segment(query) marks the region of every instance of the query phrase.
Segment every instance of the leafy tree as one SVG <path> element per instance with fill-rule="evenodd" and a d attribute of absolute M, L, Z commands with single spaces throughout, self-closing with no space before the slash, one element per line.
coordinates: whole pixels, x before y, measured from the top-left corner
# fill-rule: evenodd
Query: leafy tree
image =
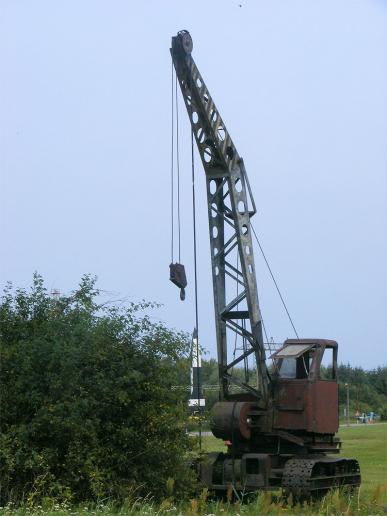
<path fill-rule="evenodd" d="M 1 415 L 0 462 L 1 502 L 46 496 L 78 500 L 110 496 L 124 498 L 133 488 L 141 495 L 163 496 L 167 484 L 169 491 L 174 478 L 176 493 L 189 485 L 189 474 L 182 458 L 191 444 L 184 432 L 186 406 L 184 393 L 170 388 L 187 368 L 188 341 L 185 335 L 167 329 L 163 324 L 152 322 L 145 311 L 153 305 L 144 302 L 123 308 L 97 304 L 98 292 L 95 278 L 84 276 L 78 288 L 72 295 L 55 300 L 48 295 L 41 277 L 35 273 L 31 290 L 6 288 L 0 305 Z"/>
<path fill-rule="evenodd" d="M 352 368 L 349 364 L 345 365 L 341 364 L 338 369 L 339 387 L 339 402 L 343 409 L 346 405 L 346 389 L 345 384 L 348 384 L 350 403 L 350 413 L 352 414 L 357 411 L 361 413 L 372 411 L 378 413 L 382 419 L 387 419 L 387 367 L 379 367 L 375 370 L 367 371 L 359 367 Z"/>

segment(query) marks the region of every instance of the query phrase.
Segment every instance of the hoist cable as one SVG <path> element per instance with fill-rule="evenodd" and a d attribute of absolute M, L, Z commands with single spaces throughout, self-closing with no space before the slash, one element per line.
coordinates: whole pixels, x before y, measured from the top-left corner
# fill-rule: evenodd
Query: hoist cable
<path fill-rule="evenodd" d="M 174 69 L 173 62 L 171 59 L 171 263 L 173 263 L 174 239 Z"/>
<path fill-rule="evenodd" d="M 200 408 L 200 399 L 201 391 L 199 361 L 199 325 L 198 302 L 198 292 L 197 269 L 197 246 L 196 223 L 196 203 L 195 180 L 195 171 L 194 148 L 194 137 L 193 128 L 191 124 L 191 164 L 192 186 L 192 205 L 193 227 L 193 243 L 194 265 L 194 289 L 195 311 L 195 322 L 197 337 L 196 345 L 197 365 L 197 387 L 199 419 L 199 451 L 201 454 L 202 448 L 202 426 Z M 191 119 L 192 121 L 192 101 L 190 104 Z"/>
<path fill-rule="evenodd" d="M 199 327 L 198 304 L 198 293 L 197 270 L 197 249 L 196 226 L 196 206 L 195 183 L 195 174 L 194 151 L 194 140 L 193 129 L 191 126 L 191 159 L 192 181 L 192 190 L 193 222 L 193 243 L 194 265 L 194 286 L 195 308 L 195 322 L 197 334 L 196 350 L 197 360 L 197 383 L 199 418 L 199 450 L 201 453 L 202 447 L 202 427 L 200 413 L 200 398 L 201 392 L 199 368 Z"/>
<path fill-rule="evenodd" d="M 280 298 L 285 310 L 296 336 L 298 340 L 300 338 L 299 337 L 296 329 L 285 302 L 282 295 L 269 264 L 267 259 L 260 242 L 258 238 L 254 228 L 252 224 L 251 223 L 251 228 L 258 244 L 260 250 L 265 262 L 270 274 L 275 286 Z"/>
<path fill-rule="evenodd" d="M 178 94 L 177 90 L 178 80 L 176 74 L 175 79 L 175 99 L 176 121 L 176 152 L 177 174 L 177 210 L 178 232 L 178 251 L 179 263 L 181 263 L 181 234 L 180 211 L 180 169 L 179 146 L 179 121 L 178 98 Z"/>

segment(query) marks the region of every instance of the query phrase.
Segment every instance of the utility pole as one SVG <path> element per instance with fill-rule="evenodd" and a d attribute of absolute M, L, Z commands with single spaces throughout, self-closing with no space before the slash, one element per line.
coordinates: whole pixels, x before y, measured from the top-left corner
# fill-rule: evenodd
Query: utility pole
<path fill-rule="evenodd" d="M 350 426 L 350 422 L 349 407 L 349 384 L 347 383 L 345 383 L 346 391 L 346 412 L 347 422 L 347 426 Z"/>

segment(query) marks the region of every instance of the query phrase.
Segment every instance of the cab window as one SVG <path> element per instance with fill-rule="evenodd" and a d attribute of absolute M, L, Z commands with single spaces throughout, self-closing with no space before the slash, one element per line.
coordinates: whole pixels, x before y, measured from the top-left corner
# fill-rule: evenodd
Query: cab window
<path fill-rule="evenodd" d="M 307 344 L 293 344 L 284 347 L 275 354 L 274 357 L 278 362 L 278 371 L 281 378 L 303 379 L 308 378 L 315 352 L 313 345 Z"/>
<path fill-rule="evenodd" d="M 311 365 L 313 358 L 313 353 L 309 351 L 296 358 L 294 357 L 283 358 L 281 364 L 279 368 L 279 374 L 281 378 L 285 378 L 302 379 L 308 378 Z"/>
<path fill-rule="evenodd" d="M 281 363 L 279 367 L 279 374 L 281 378 L 296 378 L 296 359 L 294 358 L 284 358 Z"/>
<path fill-rule="evenodd" d="M 325 380 L 336 380 L 336 362 L 335 355 L 336 350 L 334 348 L 330 348 L 326 347 L 324 351 L 320 367 L 320 379 Z"/>

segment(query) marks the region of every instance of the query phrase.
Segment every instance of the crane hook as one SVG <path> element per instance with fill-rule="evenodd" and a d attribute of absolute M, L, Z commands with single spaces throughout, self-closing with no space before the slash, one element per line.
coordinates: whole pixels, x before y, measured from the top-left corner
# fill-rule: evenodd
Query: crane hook
<path fill-rule="evenodd" d="M 180 298 L 183 302 L 185 299 L 185 288 L 187 285 L 187 283 L 184 265 L 179 263 L 171 263 L 169 267 L 170 269 L 170 281 L 176 285 L 180 290 Z"/>

